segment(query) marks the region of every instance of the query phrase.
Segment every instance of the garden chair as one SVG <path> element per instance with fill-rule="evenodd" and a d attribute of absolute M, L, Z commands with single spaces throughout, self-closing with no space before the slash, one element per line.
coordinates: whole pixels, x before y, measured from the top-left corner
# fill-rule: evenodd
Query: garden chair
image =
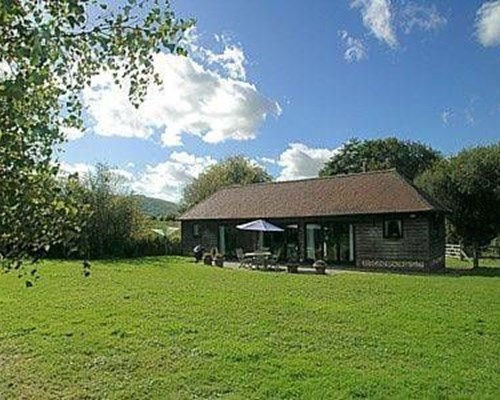
<path fill-rule="evenodd" d="M 276 252 L 276 253 L 271 256 L 269 265 L 272 269 L 277 270 L 278 268 L 278 262 L 280 258 L 282 250 L 280 247 Z"/>
<path fill-rule="evenodd" d="M 240 264 L 239 267 L 241 267 L 250 266 L 251 262 L 251 260 L 245 256 L 243 249 L 239 248 L 237 248 L 236 251 L 236 255 L 238 260 Z"/>

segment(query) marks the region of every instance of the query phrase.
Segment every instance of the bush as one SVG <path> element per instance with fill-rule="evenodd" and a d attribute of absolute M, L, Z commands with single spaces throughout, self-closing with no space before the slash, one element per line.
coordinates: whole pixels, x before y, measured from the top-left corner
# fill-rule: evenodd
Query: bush
<path fill-rule="evenodd" d="M 49 257 L 58 258 L 85 258 L 89 259 L 122 258 L 163 255 L 180 255 L 180 239 L 168 236 L 166 237 L 160 236 L 152 232 L 151 220 L 142 213 L 137 198 L 128 193 L 120 177 L 115 175 L 107 166 L 97 165 L 95 173 L 91 174 L 82 181 L 80 181 L 81 189 L 78 193 L 78 203 L 89 210 L 80 223 L 84 228 L 77 239 L 78 245 L 75 252 L 70 248 L 60 245 L 52 248 L 49 253 Z"/>

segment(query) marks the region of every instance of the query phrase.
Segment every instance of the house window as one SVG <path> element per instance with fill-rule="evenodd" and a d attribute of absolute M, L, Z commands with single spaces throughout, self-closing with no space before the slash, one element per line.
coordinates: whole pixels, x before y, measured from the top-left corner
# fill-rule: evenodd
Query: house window
<path fill-rule="evenodd" d="M 392 219 L 388 219 L 384 220 L 383 233 L 384 238 L 388 238 L 397 239 L 402 237 L 403 235 L 403 227 L 402 220 L 397 218 L 390 218 Z"/>
<path fill-rule="evenodd" d="M 193 237 L 197 238 L 200 237 L 200 228 L 199 224 L 195 223 L 197 224 L 193 224 Z"/>

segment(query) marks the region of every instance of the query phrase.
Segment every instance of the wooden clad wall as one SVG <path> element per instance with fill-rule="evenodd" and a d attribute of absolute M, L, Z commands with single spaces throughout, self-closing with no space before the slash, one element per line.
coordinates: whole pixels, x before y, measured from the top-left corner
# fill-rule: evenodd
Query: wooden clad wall
<path fill-rule="evenodd" d="M 218 243 L 218 223 L 214 221 L 181 221 L 181 233 L 182 251 L 184 255 L 192 255 L 192 250 L 196 245 L 201 244 L 205 247 L 206 251 L 210 251 L 212 247 L 217 247 Z M 198 224 L 201 237 L 193 237 L 193 224 Z"/>
<path fill-rule="evenodd" d="M 395 266 L 425 268 L 430 258 L 430 249 L 429 226 L 428 216 L 424 214 L 414 214 L 413 218 L 407 214 L 401 217 L 403 221 L 403 237 L 398 239 L 384 238 L 383 231 L 384 216 L 373 216 L 355 224 L 355 243 L 356 265 L 362 267 L 390 267 Z"/>

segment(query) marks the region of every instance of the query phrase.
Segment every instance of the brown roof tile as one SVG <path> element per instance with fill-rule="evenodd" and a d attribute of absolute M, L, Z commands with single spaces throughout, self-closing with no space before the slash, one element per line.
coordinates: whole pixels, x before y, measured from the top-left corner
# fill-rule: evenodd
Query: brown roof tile
<path fill-rule="evenodd" d="M 247 185 L 227 187 L 218 191 L 204 201 L 190 209 L 178 219 L 182 220 L 213 219 L 241 219 L 307 217 L 359 214 L 414 212 L 445 210 L 442 206 L 419 191 L 395 170 L 385 170 L 358 174 L 337 175 L 333 177 Z"/>

